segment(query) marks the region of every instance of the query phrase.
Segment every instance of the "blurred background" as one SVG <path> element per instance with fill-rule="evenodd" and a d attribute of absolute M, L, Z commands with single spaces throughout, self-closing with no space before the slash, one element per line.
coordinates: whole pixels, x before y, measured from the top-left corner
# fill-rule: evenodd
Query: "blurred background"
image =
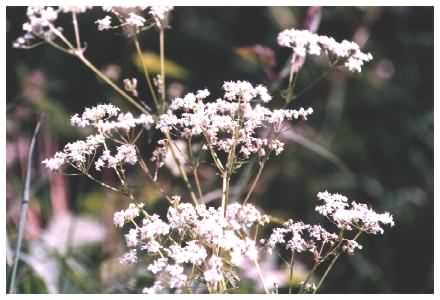
<path fill-rule="evenodd" d="M 272 215 L 318 223 L 325 221 L 314 212 L 317 192 L 325 190 L 344 194 L 353 200 L 367 203 L 379 211 L 388 211 L 395 216 L 396 227 L 386 229 L 383 236 L 362 236 L 361 241 L 365 248 L 352 256 L 339 260 L 322 288 L 321 293 L 433 293 L 433 77 L 433 7 L 176 7 L 172 14 L 171 27 L 166 33 L 168 96 L 173 97 L 192 90 L 207 88 L 217 95 L 224 80 L 245 80 L 270 86 L 275 98 L 273 106 L 281 105 L 281 91 L 287 87 L 283 67 L 289 59 L 290 50 L 277 46 L 276 37 L 279 31 L 291 27 L 304 28 L 334 37 L 338 41 L 346 39 L 355 41 L 375 57 L 358 75 L 341 70 L 328 71 L 325 58 L 308 58 L 300 70 L 293 107 L 312 106 L 315 112 L 308 121 L 293 125 L 284 135 L 287 150 L 267 165 L 252 201 Z M 28 153 L 32 133 L 41 113 L 45 111 L 47 118 L 38 139 L 30 205 L 25 233 L 22 261 L 19 266 L 18 293 L 129 293 L 138 291 L 151 280 L 142 268 L 121 266 L 117 260 L 124 251 L 123 233 L 112 225 L 112 213 L 128 204 L 120 197 L 106 191 L 81 176 L 66 176 L 45 171 L 39 162 L 50 156 L 67 142 L 83 137 L 83 133 L 69 126 L 69 116 L 97 103 L 111 102 L 130 110 L 120 98 L 75 59 L 45 45 L 29 50 L 13 49 L 12 42 L 22 34 L 21 27 L 25 19 L 26 7 L 7 7 L 7 196 L 7 270 L 8 278 L 16 242 L 16 234 Z M 80 15 L 82 39 L 87 42 L 86 56 L 119 84 L 125 77 L 137 77 L 142 84 L 142 75 L 132 41 L 122 32 L 98 32 L 94 21 L 104 15 L 100 9 Z M 165 203 L 156 189 L 143 177 L 133 171 L 130 179 L 139 196 L 151 210 L 165 211 Z M 158 32 L 150 30 L 140 35 L 148 66 L 153 72 L 158 70 Z M 280 292 L 285 292 L 288 274 L 277 260 L 268 260 L 262 267 L 280 282 Z M 174 192 L 183 192 L 181 181 L 165 168 L 160 179 L 162 185 Z M 250 269 L 239 292 L 254 292 L 256 287 L 255 275 Z M 201 169 L 203 185 L 216 189 L 216 183 L 211 168 Z M 300 281 L 311 262 L 305 259 L 298 262 L 294 279 Z M 60 21 L 69 36 L 72 31 L 69 16 L 61 16 Z M 147 89 L 140 83 L 140 97 L 150 102 Z M 250 168 L 245 168 L 233 181 L 238 185 Z M 145 156 L 149 157 L 152 150 L 145 141 Z M 104 180 L 113 181 L 111 174 L 103 173 Z"/>

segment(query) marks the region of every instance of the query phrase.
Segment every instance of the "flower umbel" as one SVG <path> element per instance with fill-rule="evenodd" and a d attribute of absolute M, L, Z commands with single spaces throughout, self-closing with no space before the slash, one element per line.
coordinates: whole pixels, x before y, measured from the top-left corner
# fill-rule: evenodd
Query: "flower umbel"
<path fill-rule="evenodd" d="M 341 42 L 337 42 L 334 38 L 322 35 L 318 35 L 307 30 L 286 29 L 278 34 L 278 42 L 280 46 L 292 48 L 294 56 L 305 57 L 307 54 L 320 56 L 319 55 L 324 54 L 341 63 L 350 71 L 355 72 L 361 72 L 361 69 L 365 62 L 368 62 L 372 60 L 372 54 L 362 52 L 359 47 L 355 42 L 344 40 Z"/>
<path fill-rule="evenodd" d="M 341 255 L 352 254 L 363 247 L 359 241 L 361 234 L 384 234 L 384 226 L 395 226 L 393 217 L 389 212 L 378 213 L 366 204 L 351 201 L 345 196 L 325 191 L 317 194 L 320 204 L 314 209 L 330 221 L 334 230 L 328 230 L 319 224 L 307 224 L 300 220 L 282 220 L 268 215 L 252 203 L 254 190 L 269 159 L 282 153 L 287 146 L 281 138 L 283 131 L 289 130 L 299 122 L 308 120 L 315 111 L 311 107 L 287 109 L 295 94 L 294 88 L 297 75 L 292 65 L 285 106 L 281 107 L 278 100 L 282 93 L 270 81 L 267 86 L 243 80 L 223 81 L 221 95 L 215 98 L 207 88 L 184 94 L 167 92 L 167 76 L 165 68 L 165 34 L 173 6 L 148 6 L 102 7 L 100 19 L 94 20 L 98 31 L 120 29 L 132 39 L 138 55 L 143 56 L 139 36 L 150 27 L 159 32 L 160 70 L 154 77 L 148 71 L 146 62 L 142 61 L 145 80 L 130 76 L 121 81 L 122 87 L 102 72 L 86 58 L 86 43 L 81 41 L 77 15 L 94 8 L 88 6 L 28 7 L 27 20 L 23 25 L 24 36 L 18 38 L 14 45 L 25 49 L 43 41 L 61 51 L 77 58 L 122 97 L 137 108 L 138 112 L 123 111 L 112 104 L 99 104 L 71 117 L 70 123 L 80 131 L 88 134 L 84 139 L 66 144 L 62 150 L 42 162 L 50 170 L 73 169 L 102 186 L 127 198 L 130 204 L 113 213 L 113 222 L 116 228 L 124 230 L 123 238 L 127 249 L 120 259 L 121 264 L 146 264 L 141 268 L 152 277 L 152 285 L 142 290 L 147 294 L 169 292 L 185 293 L 197 291 L 215 293 L 226 293 L 238 286 L 246 268 L 251 264 L 253 277 L 260 281 L 258 285 L 267 293 L 278 290 L 277 282 L 267 282 L 261 268 L 263 260 L 272 257 L 275 266 L 279 257 L 288 262 L 290 278 L 280 282 L 292 282 L 294 264 L 301 256 L 312 257 L 313 264 L 300 287 L 300 292 L 317 292 L 330 270 Z M 304 59 L 307 55 L 326 55 L 334 66 L 342 66 L 353 72 L 360 72 L 365 63 L 372 59 L 372 54 L 362 52 L 358 44 L 345 40 L 339 43 L 330 37 L 315 34 L 306 30 L 289 29 L 278 33 L 278 44 L 292 49 L 292 63 L 298 58 Z M 131 175 L 132 170 L 142 171 L 145 177 L 161 194 L 161 199 L 168 201 L 162 211 L 151 211 L 153 207 L 142 202 L 142 193 L 132 190 Z M 74 40 L 70 40 L 56 24 L 60 14 L 70 14 L 73 26 Z M 165 165 L 176 182 L 165 186 L 159 169 Z M 147 99 L 142 101 L 144 82 L 148 88 L 155 110 L 150 109 Z M 312 282 L 317 269 L 324 264 L 328 266 L 318 283 Z M 118 183 L 107 183 L 100 179 L 108 170 Z M 187 194 L 169 196 L 179 190 L 178 181 L 183 184 Z M 256 164 L 258 168 L 255 177 L 248 177 Z M 283 249 L 277 256 L 273 253 L 278 247 Z M 285 76 L 281 71 L 279 80 L 281 85 Z M 250 164 L 248 170 L 239 170 L 246 164 Z M 272 232 L 267 236 L 267 226 L 271 226 Z M 287 251 L 291 258 L 280 257 Z M 153 149 L 144 146 L 148 143 L 154 145 Z M 201 167 L 206 174 L 198 175 Z M 283 276 L 281 269 L 275 277 Z M 212 188 L 219 183 L 220 189 Z"/>

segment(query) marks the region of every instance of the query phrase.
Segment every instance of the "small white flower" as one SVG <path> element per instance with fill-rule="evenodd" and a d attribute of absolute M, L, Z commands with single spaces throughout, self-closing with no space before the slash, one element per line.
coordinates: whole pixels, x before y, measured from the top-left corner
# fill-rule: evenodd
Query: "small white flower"
<path fill-rule="evenodd" d="M 157 26 L 160 27 L 164 26 L 164 23 L 168 14 L 173 8 L 173 6 L 151 6 L 150 9 L 150 13 L 153 17 Z"/>
<path fill-rule="evenodd" d="M 163 284 L 160 280 L 156 280 L 153 285 L 152 287 L 148 288 L 144 288 L 142 292 L 145 294 L 155 294 L 161 290 L 163 289 Z"/>
<path fill-rule="evenodd" d="M 209 261 L 208 263 L 209 267 L 203 274 L 205 281 L 210 284 L 214 284 L 221 281 L 223 278 L 223 274 L 221 270 L 222 265 L 223 267 L 222 259 L 217 256 L 212 256 Z"/>
<path fill-rule="evenodd" d="M 135 264 L 137 261 L 138 260 L 137 253 L 136 249 L 131 249 L 130 251 L 126 253 L 121 257 L 120 262 L 122 264 Z"/>
<path fill-rule="evenodd" d="M 118 227 L 123 227 L 125 223 L 125 214 L 124 210 L 120 210 L 122 211 L 115 212 L 113 218 L 113 223 Z"/>
<path fill-rule="evenodd" d="M 112 22 L 111 16 L 107 15 L 104 18 L 96 20 L 95 22 L 98 26 L 98 31 L 101 31 L 108 30 L 112 28 L 111 22 Z"/>
<path fill-rule="evenodd" d="M 143 27 L 146 21 L 146 19 L 132 12 L 130 12 L 129 15 L 129 17 L 125 19 L 126 24 L 139 28 Z"/>
<path fill-rule="evenodd" d="M 156 274 L 163 270 L 166 266 L 168 262 L 168 259 L 166 258 L 158 258 L 146 268 L 154 274 Z"/>
<path fill-rule="evenodd" d="M 65 164 L 67 156 L 65 153 L 61 152 L 56 152 L 58 153 L 55 153 L 54 157 L 50 159 L 46 159 L 43 161 L 42 162 L 47 168 L 53 171 L 56 170 L 58 170 Z"/>
<path fill-rule="evenodd" d="M 126 91 L 130 92 L 135 96 L 137 97 L 138 95 L 137 86 L 138 82 L 136 78 L 130 78 L 132 79 L 127 78 L 123 80 L 124 88 Z"/>
<path fill-rule="evenodd" d="M 130 203 L 128 208 L 125 210 L 124 215 L 125 221 L 130 221 L 139 216 L 140 211 L 137 205 L 133 203 Z"/>
<path fill-rule="evenodd" d="M 128 247 L 136 247 L 138 243 L 138 233 L 137 229 L 132 229 L 134 228 L 130 229 L 128 234 L 125 235 L 126 243 Z"/>
<path fill-rule="evenodd" d="M 117 147 L 117 153 L 115 157 L 117 159 L 118 163 L 125 163 L 133 165 L 137 163 L 138 159 L 137 156 L 136 147 L 132 144 L 125 144 Z"/>
<path fill-rule="evenodd" d="M 167 265 L 165 269 L 165 271 L 169 273 L 170 277 L 170 279 L 168 283 L 171 289 L 172 288 L 179 288 L 184 286 L 188 277 L 184 273 L 183 275 L 184 269 L 181 265 L 175 264 L 173 265 Z"/>

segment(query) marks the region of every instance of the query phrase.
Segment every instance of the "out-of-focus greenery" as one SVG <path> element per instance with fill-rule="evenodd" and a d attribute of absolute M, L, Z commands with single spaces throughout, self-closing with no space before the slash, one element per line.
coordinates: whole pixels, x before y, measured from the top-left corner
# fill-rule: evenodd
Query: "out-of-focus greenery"
<path fill-rule="evenodd" d="M 388 210 L 395 216 L 396 226 L 386 230 L 383 236 L 365 236 L 360 240 L 365 249 L 338 262 L 320 291 L 331 293 L 433 293 L 433 87 L 433 7 L 323 7 L 318 32 L 340 39 L 352 39 L 355 32 L 367 36 L 365 49 L 373 54 L 374 60 L 365 66 L 361 74 L 352 75 L 335 70 L 293 102 L 292 106 L 313 106 L 315 113 L 305 125 L 297 127 L 285 153 L 268 163 L 253 200 L 267 211 L 280 217 L 300 218 L 307 222 L 324 222 L 314 211 L 317 191 L 327 190 L 344 194 L 354 200 L 368 203 L 379 211 Z M 278 73 L 288 58 L 289 51 L 276 46 L 276 34 L 286 27 L 301 27 L 308 9 L 304 7 L 179 7 L 174 10 L 170 28 L 166 33 L 166 55 L 175 74 L 169 82 L 181 83 L 186 91 L 207 88 L 217 95 L 224 80 L 245 80 L 271 85 L 270 72 Z M 15 141 L 18 135 L 29 136 L 39 112 L 47 112 L 47 133 L 59 142 L 58 146 L 82 134 L 68 127 L 68 116 L 94 104 L 111 101 L 124 106 L 114 93 L 75 59 L 47 46 L 41 46 L 32 50 L 18 50 L 11 47 L 12 41 L 21 34 L 21 25 L 25 19 L 25 7 L 7 7 L 7 142 Z M 60 257 L 61 273 L 58 292 L 133 292 L 150 280 L 142 270 L 133 270 L 119 265 L 117 258 L 122 252 L 121 232 L 111 229 L 111 212 L 124 205 L 123 200 L 103 191 L 85 179 L 67 176 L 69 210 L 78 216 L 91 216 L 109 228 L 109 238 L 97 246 Z M 143 77 L 134 60 L 134 46 L 122 33 L 98 32 L 93 22 L 100 14 L 95 11 L 80 16 L 82 39 L 87 42 L 87 56 L 101 68 L 120 68 L 120 78 L 136 76 L 140 81 Z M 48 189 L 47 177 L 34 178 L 32 204 L 41 215 L 42 229 L 46 227 L 54 210 Z M 19 277 L 19 293 L 47 293 L 45 284 L 26 263 L 21 263 Z M 298 76 L 297 91 L 303 90 L 326 69 L 321 60 L 307 59 Z M 8 209 L 17 205 L 23 184 L 22 165 L 8 168 Z M 134 173 L 133 179 L 143 201 L 162 211 L 165 206 L 154 189 Z M 32 102 L 24 91 L 36 79 L 29 75 L 37 69 L 44 74 L 44 96 Z M 273 68 L 255 59 L 247 49 L 257 45 L 273 48 L 276 63 Z M 158 33 L 151 29 L 140 36 L 142 44 L 152 63 L 158 51 Z M 15 224 L 8 218 L 8 245 L 13 249 L 15 245 Z M 178 180 L 169 179 L 167 184 L 175 191 L 179 191 Z M 140 94 L 145 99 L 149 99 L 147 86 L 140 86 Z M 28 114 L 19 119 L 18 108 Z M 252 288 L 245 284 L 243 292 L 251 292 Z M 61 20 L 69 28 L 69 18 Z M 282 99 L 277 91 L 275 102 Z M 29 242 L 23 252 L 29 251 Z"/>

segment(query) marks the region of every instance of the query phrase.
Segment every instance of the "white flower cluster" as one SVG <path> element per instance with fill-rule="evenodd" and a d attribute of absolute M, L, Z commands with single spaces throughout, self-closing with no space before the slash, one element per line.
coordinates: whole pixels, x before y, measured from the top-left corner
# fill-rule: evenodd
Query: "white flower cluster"
<path fill-rule="evenodd" d="M 278 43 L 282 46 L 292 48 L 294 54 L 301 57 L 305 57 L 307 54 L 320 56 L 323 53 L 335 59 L 340 59 L 344 62 L 344 66 L 353 72 L 356 71 L 361 73 L 361 69 L 365 62 L 372 60 L 372 56 L 371 53 L 365 53 L 361 51 L 359 46 L 355 42 L 344 40 L 341 42 L 337 42 L 334 38 L 322 35 L 318 35 L 307 30 L 286 29 L 278 34 Z"/>
<path fill-rule="evenodd" d="M 132 129 L 138 126 L 146 128 L 150 128 L 154 121 L 151 116 L 142 114 L 136 118 L 130 113 L 120 113 L 120 109 L 110 104 L 102 104 L 91 108 L 86 108 L 84 112 L 80 115 L 76 114 L 71 117 L 71 125 L 82 128 L 89 126 L 97 130 L 97 134 L 88 136 L 85 140 L 81 140 L 71 143 L 66 144 L 63 151 L 55 154 L 53 158 L 42 161 L 50 170 L 59 170 L 64 164 L 69 164 L 81 170 L 85 170 L 89 164 L 91 159 L 95 157 L 97 152 L 100 148 L 104 148 L 101 156 L 97 157 L 95 164 L 95 169 L 99 171 L 104 167 L 109 168 L 113 168 L 119 165 L 126 164 L 134 165 L 138 161 L 137 157 L 136 148 L 133 144 L 128 143 L 120 145 L 116 148 L 116 153 L 113 157 L 107 146 L 106 140 L 111 137 L 111 132 L 120 130 L 127 133 Z"/>
<path fill-rule="evenodd" d="M 89 136 L 84 140 L 80 140 L 70 143 L 66 144 L 63 151 L 55 153 L 54 157 L 49 159 L 45 159 L 42 163 L 51 170 L 56 170 L 60 169 L 63 165 L 67 164 L 71 164 L 77 168 L 81 169 L 84 168 L 88 161 L 98 149 L 98 148 L 104 144 L 105 138 L 103 135 L 98 134 Z"/>
<path fill-rule="evenodd" d="M 22 28 L 25 34 L 17 39 L 12 46 L 19 48 L 25 48 L 31 46 L 35 39 L 52 40 L 55 38 L 54 28 L 55 29 L 62 33 L 62 28 L 54 26 L 54 24 L 58 17 L 59 12 L 66 13 L 74 12 L 75 13 L 82 13 L 91 8 L 90 6 L 61 6 L 57 8 L 49 6 L 28 6 L 26 14 L 28 19 L 23 25 Z"/>
<path fill-rule="evenodd" d="M 189 93 L 182 98 L 175 98 L 166 113 L 160 116 L 157 126 L 162 132 L 172 132 L 176 135 L 185 138 L 200 136 L 204 137 L 206 143 L 218 151 L 230 152 L 235 146 L 240 157 L 247 160 L 252 154 L 257 153 L 263 156 L 272 151 L 277 155 L 283 151 L 283 143 L 275 137 L 270 139 L 257 137 L 257 129 L 266 126 L 274 128 L 275 135 L 280 131 L 284 120 L 288 120 L 301 118 L 305 119 L 313 112 L 312 108 L 296 110 L 279 109 L 271 110 L 258 103 L 258 99 L 265 103 L 272 99 L 265 87 L 261 85 L 254 87 L 248 82 L 243 81 L 225 82 L 223 88 L 225 92 L 224 99 L 218 99 L 212 102 L 203 102 L 210 94 L 208 90 L 200 90 L 195 93 Z"/>
<path fill-rule="evenodd" d="M 14 44 L 14 47 L 29 47 L 33 41 L 37 38 L 45 40 L 50 40 L 54 39 L 56 35 L 54 29 L 62 33 L 63 29 L 55 26 L 55 22 L 58 18 L 59 13 L 73 13 L 77 14 L 86 12 L 88 10 L 93 8 L 93 6 L 61 6 L 57 7 L 47 6 L 29 6 L 27 10 L 28 21 L 23 24 L 23 30 L 25 34 L 17 39 Z M 115 28 L 127 26 L 137 29 L 141 29 L 147 25 L 148 20 L 139 13 L 149 8 L 149 14 L 158 27 L 162 28 L 166 25 L 168 13 L 174 8 L 171 6 L 126 6 L 122 7 L 104 6 L 103 11 L 107 13 L 104 17 L 95 21 L 99 31 L 109 30 Z M 119 21 L 118 25 L 111 23 L 114 15 Z"/>
<path fill-rule="evenodd" d="M 224 98 L 230 101 L 240 101 L 245 103 L 249 102 L 258 97 L 265 103 L 266 103 L 272 100 L 272 98 L 268 92 L 267 88 L 263 85 L 259 85 L 254 88 L 249 82 L 245 81 L 238 81 L 234 82 L 230 81 L 228 82 L 224 82 L 223 86 L 224 92 L 225 90 Z"/>
<path fill-rule="evenodd" d="M 180 174 L 178 163 L 176 163 L 176 159 L 182 166 L 185 171 L 190 170 L 187 164 L 189 161 L 189 157 L 188 153 L 187 142 L 183 140 L 174 140 L 173 142 L 175 150 L 173 155 L 168 142 L 166 139 L 162 139 L 157 142 L 157 146 L 153 152 L 150 160 L 155 163 L 157 173 L 158 169 L 165 165 L 171 172 L 175 176 L 179 176 Z"/>
<path fill-rule="evenodd" d="M 102 9 L 105 13 L 109 13 L 102 18 L 95 21 L 97 25 L 99 31 L 103 31 L 117 28 L 126 26 L 131 27 L 136 29 L 140 29 L 145 26 L 147 20 L 142 16 L 139 13 L 145 10 L 149 6 L 125 6 L 121 7 L 115 6 L 103 6 Z M 120 24 L 112 24 L 113 16 L 117 18 Z"/>
<path fill-rule="evenodd" d="M 283 224 L 283 227 L 275 228 L 272 233 L 266 244 L 269 248 L 273 248 L 278 244 L 283 244 L 289 251 L 300 253 L 306 251 L 313 253 L 316 261 L 318 261 L 325 256 L 324 246 L 332 246 L 336 243 L 341 246 L 341 250 L 352 255 L 356 249 L 362 249 L 362 246 L 354 239 L 348 239 L 343 236 L 328 232 L 319 225 L 311 225 L 289 220 Z M 318 198 L 324 202 L 324 204 L 316 207 L 316 211 L 337 225 L 338 228 L 345 231 L 351 231 L 355 229 L 359 232 L 363 232 L 371 234 L 383 233 L 380 223 L 393 226 L 394 222 L 392 216 L 388 213 L 379 214 L 370 209 L 364 204 L 360 204 L 353 202 L 349 204 L 347 197 L 339 194 L 331 194 L 326 191 L 318 193 Z"/>
<path fill-rule="evenodd" d="M 127 223 L 132 221 L 137 217 L 138 217 L 140 213 L 140 209 L 142 209 L 143 205 L 139 205 L 137 204 L 131 203 L 127 209 L 116 212 L 113 217 L 113 221 L 116 226 L 121 228 Z"/>
<path fill-rule="evenodd" d="M 168 14 L 173 8 L 173 6 L 132 6 L 118 7 L 106 6 L 102 8 L 106 13 L 111 13 L 111 15 L 107 15 L 102 18 L 95 21 L 98 27 L 98 30 L 101 31 L 108 30 L 119 27 L 128 26 L 139 30 L 147 25 L 147 19 L 139 13 L 149 8 L 149 14 L 153 19 L 158 28 L 162 28 L 166 25 L 166 21 Z M 119 21 L 119 26 L 112 25 L 112 15 L 116 16 Z"/>
<path fill-rule="evenodd" d="M 86 108 L 82 115 L 76 114 L 71 117 L 71 125 L 82 128 L 84 127 L 91 126 L 97 130 L 102 134 L 108 133 L 114 130 L 121 130 L 128 131 L 137 126 L 141 126 L 147 129 L 149 129 L 154 122 L 152 116 L 143 114 L 136 118 L 130 113 L 120 113 L 120 109 L 110 104 L 101 104 L 91 108 Z"/>
<path fill-rule="evenodd" d="M 59 6 L 60 10 L 65 13 L 83 13 L 87 11 L 88 10 L 93 8 L 93 6 Z"/>
<path fill-rule="evenodd" d="M 322 254 L 322 249 L 327 246 L 333 246 L 338 240 L 338 235 L 327 231 L 319 225 L 313 225 L 305 224 L 302 222 L 294 222 L 291 219 L 284 223 L 282 227 L 275 228 L 269 238 L 266 244 L 270 249 L 274 248 L 278 244 L 286 245 L 284 247 L 292 252 L 300 253 L 307 251 L 313 254 L 316 262 L 320 259 Z"/>
<path fill-rule="evenodd" d="M 137 163 L 138 159 L 135 146 L 131 144 L 124 144 L 117 147 L 117 151 L 116 155 L 112 156 L 109 150 L 104 150 L 102 154 L 95 163 L 95 170 L 100 171 L 103 167 L 110 168 L 114 168 L 119 165 L 124 163 L 134 165 Z"/>
<path fill-rule="evenodd" d="M 136 262 L 135 254 L 140 255 L 139 250 L 144 251 L 151 257 L 157 257 L 148 265 L 147 269 L 156 275 L 156 283 L 144 291 L 149 293 L 158 292 L 163 288 L 180 289 L 186 285 L 189 278 L 188 272 L 194 266 L 193 272 L 198 272 L 202 282 L 208 286 L 212 286 L 223 280 L 227 280 L 227 273 L 231 271 L 231 267 L 240 266 L 244 259 L 256 260 L 258 256 L 257 243 L 249 235 L 252 227 L 258 224 L 263 225 L 269 221 L 267 216 L 263 214 L 250 204 L 242 205 L 236 203 L 228 205 L 225 213 L 221 208 L 197 206 L 187 203 L 181 203 L 169 208 L 167 215 L 167 222 L 162 221 L 157 215 L 149 216 L 145 211 L 142 224 L 130 229 L 126 237 L 126 243 L 130 250 L 121 259 L 122 263 Z M 114 222 L 116 226 L 121 227 L 128 223 L 135 223 L 134 219 L 139 216 L 143 208 L 138 205 L 132 204 L 127 209 L 115 213 Z M 175 235 L 179 236 L 173 239 L 168 238 Z"/>
<path fill-rule="evenodd" d="M 160 28 L 164 26 L 166 21 L 166 19 L 169 13 L 173 8 L 173 6 L 151 6 L 150 9 L 150 13 L 154 19 L 157 26 L 158 27 Z"/>
<path fill-rule="evenodd" d="M 18 48 L 25 47 L 29 45 L 38 37 L 46 40 L 50 40 L 54 39 L 54 34 L 50 26 L 54 26 L 53 23 L 58 17 L 58 11 L 52 7 L 38 6 L 29 6 L 26 13 L 27 15 L 28 21 L 23 24 L 22 28 L 25 33 L 24 35 L 20 37 L 14 42 L 13 46 Z"/>
<path fill-rule="evenodd" d="M 383 234 L 384 231 L 380 224 L 394 226 L 394 221 L 392 215 L 387 212 L 380 214 L 371 209 L 365 204 L 353 202 L 349 203 L 347 197 L 337 194 L 332 194 L 326 191 L 317 194 L 317 197 L 324 203 L 321 205 L 316 207 L 316 211 L 322 215 L 327 217 L 341 229 L 350 230 L 357 229 L 370 234 Z"/>

